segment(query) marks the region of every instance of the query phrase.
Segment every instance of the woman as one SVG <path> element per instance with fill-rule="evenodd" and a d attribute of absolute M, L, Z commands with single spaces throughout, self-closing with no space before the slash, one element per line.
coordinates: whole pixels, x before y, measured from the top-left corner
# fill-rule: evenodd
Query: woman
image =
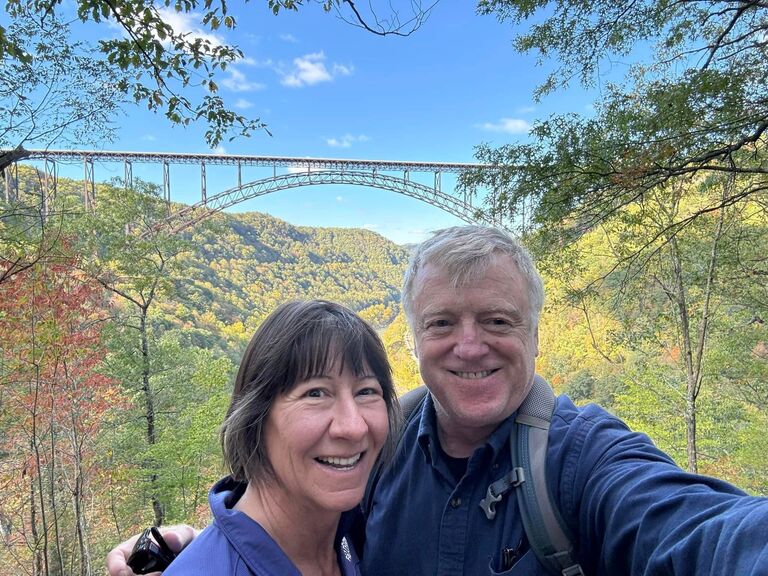
<path fill-rule="evenodd" d="M 175 559 L 164 575 L 257 575 L 350 576 L 359 574 L 357 557 L 348 534 L 371 471 L 382 449 L 386 455 L 393 449 L 387 432 L 396 424 L 398 409 L 385 349 L 373 329 L 352 312 L 338 304 L 317 300 L 284 304 L 275 310 L 256 331 L 242 359 L 228 412 L 221 431 L 222 449 L 231 475 L 216 483 L 208 496 L 215 521 Z"/>

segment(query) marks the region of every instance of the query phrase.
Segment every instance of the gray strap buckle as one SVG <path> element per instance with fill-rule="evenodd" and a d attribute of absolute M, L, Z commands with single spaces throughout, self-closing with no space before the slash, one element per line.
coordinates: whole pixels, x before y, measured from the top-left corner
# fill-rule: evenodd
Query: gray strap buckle
<path fill-rule="evenodd" d="M 496 505 L 511 488 L 516 487 L 525 481 L 525 474 L 523 468 L 519 467 L 515 467 L 505 476 L 489 485 L 486 496 L 480 501 L 479 505 L 483 510 L 488 520 L 493 520 L 496 515 Z"/>

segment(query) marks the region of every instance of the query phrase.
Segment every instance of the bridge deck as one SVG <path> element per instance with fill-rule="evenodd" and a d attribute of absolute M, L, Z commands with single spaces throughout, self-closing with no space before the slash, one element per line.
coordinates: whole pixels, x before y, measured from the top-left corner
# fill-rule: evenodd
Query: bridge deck
<path fill-rule="evenodd" d="M 217 154 L 197 154 L 162 152 L 110 151 L 30 149 L 25 159 L 47 159 L 57 161 L 80 161 L 87 160 L 94 161 L 187 164 L 229 165 L 275 167 L 305 167 L 309 169 L 358 170 L 459 173 L 473 169 L 491 166 L 483 164 L 443 162 L 428 162 L 326 158 L 272 156 Z"/>

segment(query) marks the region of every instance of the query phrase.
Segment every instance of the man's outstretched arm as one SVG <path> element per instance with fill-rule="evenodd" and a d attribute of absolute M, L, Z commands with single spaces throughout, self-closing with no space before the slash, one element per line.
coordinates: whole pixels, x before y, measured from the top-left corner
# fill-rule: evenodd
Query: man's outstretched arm
<path fill-rule="evenodd" d="M 127 561 L 140 534 L 137 534 L 121 543 L 109 552 L 106 558 L 106 565 L 109 576 L 135 576 L 131 568 L 127 566 Z M 168 545 L 173 551 L 178 553 L 198 535 L 199 531 L 188 525 L 173 525 L 159 529 L 162 535 Z M 157 572 L 151 574 L 156 576 L 161 573 Z"/>

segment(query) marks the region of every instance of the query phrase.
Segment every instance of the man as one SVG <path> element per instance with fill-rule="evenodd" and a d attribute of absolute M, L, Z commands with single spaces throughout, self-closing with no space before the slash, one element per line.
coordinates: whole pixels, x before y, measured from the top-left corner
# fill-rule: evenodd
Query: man
<path fill-rule="evenodd" d="M 510 492 L 497 506 L 497 515 L 490 520 L 479 505 L 490 485 L 511 470 L 509 439 L 514 414 L 532 387 L 538 350 L 538 320 L 543 304 L 543 284 L 526 250 L 500 230 L 469 225 L 443 230 L 417 248 L 405 277 L 402 302 L 414 339 L 421 375 L 430 392 L 416 416 L 406 425 L 396 456 L 380 477 L 367 508 L 363 569 L 365 576 L 437 575 L 546 574 L 528 544 L 515 497 Z M 576 557 L 586 575 L 768 575 L 768 499 L 754 498 L 719 480 L 684 473 L 644 435 L 632 433 L 622 422 L 596 406 L 577 408 L 563 395 L 558 399 L 549 433 L 547 476 L 552 500 L 576 539 Z M 129 545 L 125 543 L 109 555 L 110 575 L 118 575 Z"/>

